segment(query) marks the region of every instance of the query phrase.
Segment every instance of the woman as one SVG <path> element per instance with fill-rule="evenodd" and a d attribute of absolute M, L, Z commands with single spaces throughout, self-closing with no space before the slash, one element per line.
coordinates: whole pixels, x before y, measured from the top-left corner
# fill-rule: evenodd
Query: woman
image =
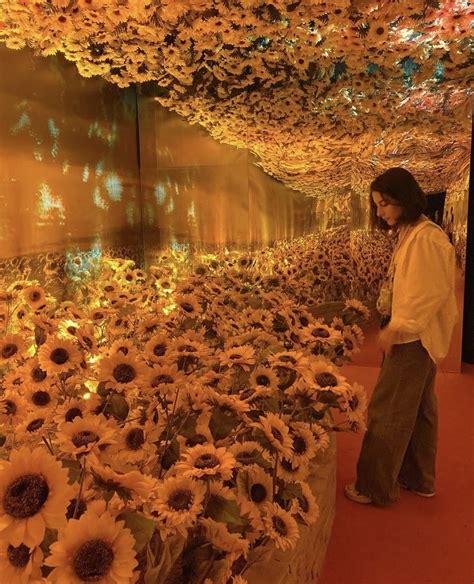
<path fill-rule="evenodd" d="M 429 497 L 435 495 L 435 462 L 437 439 L 437 406 L 434 388 L 436 364 L 447 355 L 453 327 L 457 317 L 454 282 L 455 278 L 455 258 L 454 249 L 442 229 L 423 215 L 426 205 L 425 195 L 411 173 L 402 168 L 391 168 L 375 179 L 371 185 L 371 207 L 373 224 L 380 227 L 398 229 L 398 241 L 393 254 L 386 281 L 382 288 L 377 305 L 383 316 L 379 341 L 385 356 L 368 410 L 368 424 L 357 466 L 357 481 L 344 487 L 346 496 L 352 500 L 364 504 L 386 505 L 398 500 L 400 486 L 407 488 L 422 496 Z"/>

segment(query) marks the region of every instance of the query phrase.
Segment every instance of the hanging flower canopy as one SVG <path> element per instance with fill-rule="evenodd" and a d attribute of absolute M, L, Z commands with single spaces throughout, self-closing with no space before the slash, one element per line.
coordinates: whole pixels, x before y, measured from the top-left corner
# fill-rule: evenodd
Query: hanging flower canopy
<path fill-rule="evenodd" d="M 324 195 L 328 190 L 346 192 L 348 187 L 362 188 L 368 179 L 363 160 L 356 176 L 352 177 L 354 155 L 370 162 L 367 167 L 388 166 L 408 161 L 427 189 L 444 185 L 454 168 L 465 167 L 469 149 L 469 96 L 473 67 L 469 60 L 471 26 L 474 11 L 467 0 L 327 0 L 271 0 L 0 0 L 0 38 L 12 50 L 30 46 L 41 56 L 63 53 L 85 77 L 99 75 L 123 88 L 132 83 L 153 82 L 156 101 L 205 128 L 219 141 L 252 150 L 263 169 L 292 187 L 314 196 Z"/>

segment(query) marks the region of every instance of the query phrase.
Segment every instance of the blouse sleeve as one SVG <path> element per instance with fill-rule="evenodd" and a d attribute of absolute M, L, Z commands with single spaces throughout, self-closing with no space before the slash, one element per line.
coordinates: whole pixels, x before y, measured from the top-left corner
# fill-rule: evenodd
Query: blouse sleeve
<path fill-rule="evenodd" d="M 435 316 L 449 296 L 454 286 L 455 270 L 455 256 L 454 249 L 444 238 L 444 234 L 433 232 L 422 237 L 416 237 L 411 243 L 402 266 L 395 275 L 392 306 L 392 314 L 389 329 L 395 332 L 414 334 L 419 334 L 426 329 L 431 319 Z"/>

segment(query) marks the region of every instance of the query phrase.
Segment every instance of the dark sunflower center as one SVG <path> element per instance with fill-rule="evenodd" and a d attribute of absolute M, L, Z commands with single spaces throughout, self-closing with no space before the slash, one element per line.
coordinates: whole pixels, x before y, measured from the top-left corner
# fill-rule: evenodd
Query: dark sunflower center
<path fill-rule="evenodd" d="M 17 412 L 17 405 L 11 400 L 5 400 L 4 404 L 5 410 L 4 410 L 7 415 L 15 415 Z"/>
<path fill-rule="evenodd" d="M 34 405 L 39 406 L 44 406 L 48 405 L 51 401 L 51 397 L 48 392 L 44 391 L 37 391 L 32 394 L 32 401 Z"/>
<path fill-rule="evenodd" d="M 255 459 L 255 450 L 251 451 L 243 451 L 236 454 L 236 459 L 240 462 L 244 464 L 247 464 Z"/>
<path fill-rule="evenodd" d="M 69 409 L 66 414 L 64 419 L 68 422 L 72 422 L 76 417 L 78 417 L 82 418 L 82 412 L 79 408 L 75 407 Z"/>
<path fill-rule="evenodd" d="M 293 448 L 296 454 L 301 454 L 305 453 L 307 449 L 307 445 L 306 442 L 303 437 L 299 436 L 295 436 L 293 439 Z"/>
<path fill-rule="evenodd" d="M 250 490 L 250 496 L 253 502 L 258 503 L 260 503 L 264 501 L 267 497 L 267 490 L 264 485 L 258 483 L 253 485 L 252 486 Z"/>
<path fill-rule="evenodd" d="M 75 497 L 70 502 L 67 508 L 66 515 L 68 520 L 73 518 L 79 519 L 87 509 L 87 505 L 83 499 L 79 499 L 79 503 Z M 74 518 L 74 513 L 76 509 L 77 505 L 77 510 Z"/>
<path fill-rule="evenodd" d="M 5 359 L 11 358 L 13 356 L 17 353 L 18 349 L 17 345 L 13 343 L 7 343 L 2 349 L 2 357 Z"/>
<path fill-rule="evenodd" d="M 43 506 L 48 498 L 49 492 L 49 486 L 41 474 L 28 474 L 19 477 L 12 482 L 6 490 L 3 500 L 3 506 L 6 513 L 16 519 L 24 519 L 36 515 Z"/>
<path fill-rule="evenodd" d="M 194 307 L 190 303 L 186 302 L 184 302 L 180 304 L 181 308 L 186 312 L 190 313 L 194 311 Z"/>
<path fill-rule="evenodd" d="M 293 468 L 293 466 L 290 460 L 288 459 L 282 459 L 281 461 L 281 465 L 284 469 L 287 472 L 292 473 L 293 471 L 293 473 L 298 469 Z"/>
<path fill-rule="evenodd" d="M 11 545 L 8 545 L 7 552 L 7 556 L 10 563 L 12 565 L 16 568 L 24 568 L 28 564 L 30 556 L 30 551 L 28 547 L 24 544 L 20 544 L 17 548 Z"/>
<path fill-rule="evenodd" d="M 26 428 L 27 432 L 35 432 L 40 429 L 43 425 L 45 420 L 43 419 L 45 418 L 38 418 L 29 423 L 27 427 Z"/>
<path fill-rule="evenodd" d="M 270 384 L 270 380 L 268 376 L 262 374 L 257 376 L 256 379 L 258 385 L 267 386 L 271 385 Z"/>
<path fill-rule="evenodd" d="M 307 498 L 302 495 L 302 496 L 298 498 L 300 506 L 303 512 L 306 513 L 309 511 L 309 504 Z"/>
<path fill-rule="evenodd" d="M 70 326 L 67 328 L 67 332 L 69 332 L 72 336 L 76 335 L 76 327 L 72 326 Z"/>
<path fill-rule="evenodd" d="M 283 436 L 282 434 L 277 428 L 273 427 L 271 429 L 271 433 L 274 438 L 280 442 L 284 441 L 283 440 Z"/>
<path fill-rule="evenodd" d="M 295 363 L 296 365 L 296 358 L 295 360 L 292 356 L 284 355 L 279 358 L 280 362 L 284 363 L 288 363 L 288 362 L 294 365 Z"/>
<path fill-rule="evenodd" d="M 113 371 L 113 376 L 116 381 L 120 383 L 129 383 L 135 379 L 136 375 L 136 372 L 132 365 L 127 364 L 123 363 L 116 366 Z"/>
<path fill-rule="evenodd" d="M 127 433 L 125 441 L 129 449 L 135 451 L 141 448 L 145 441 L 144 431 L 140 428 L 134 428 Z"/>
<path fill-rule="evenodd" d="M 40 292 L 36 291 L 33 291 L 35 292 L 30 293 L 30 299 L 34 302 L 38 301 L 41 297 L 41 296 Z"/>
<path fill-rule="evenodd" d="M 113 551 L 108 543 L 100 539 L 96 539 L 87 541 L 80 546 L 76 552 L 73 559 L 73 565 L 74 571 L 78 578 L 85 582 L 97 582 L 106 576 L 110 569 L 114 559 L 114 555 Z"/>
<path fill-rule="evenodd" d="M 88 444 L 97 442 L 99 440 L 99 436 L 95 432 L 91 431 L 84 430 L 76 433 L 73 435 L 72 440 L 73 444 L 78 448 L 89 445 Z"/>
<path fill-rule="evenodd" d="M 377 27 L 375 32 L 376 32 L 377 35 L 383 35 L 385 31 L 386 30 L 382 27 Z"/>
<path fill-rule="evenodd" d="M 153 354 L 158 357 L 164 356 L 166 352 L 166 344 L 162 343 L 158 343 L 160 344 L 156 344 L 153 349 Z"/>
<path fill-rule="evenodd" d="M 331 335 L 330 334 L 326 329 L 319 327 L 317 327 L 312 330 L 312 336 L 313 336 L 317 338 L 327 338 Z"/>
<path fill-rule="evenodd" d="M 235 354 L 232 354 L 228 357 L 232 360 L 237 360 L 242 358 L 242 355 L 237 353 L 233 353 Z"/>
<path fill-rule="evenodd" d="M 108 285 L 104 287 L 104 290 L 108 292 L 110 292 L 114 290 L 114 287 L 110 285 Z"/>
<path fill-rule="evenodd" d="M 344 343 L 346 347 L 348 350 L 352 350 L 354 347 L 354 345 L 351 339 L 347 338 L 344 338 Z"/>
<path fill-rule="evenodd" d="M 320 387 L 333 387 L 337 386 L 337 379 L 332 373 L 328 372 L 323 372 L 316 375 L 315 379 L 317 383 Z"/>
<path fill-rule="evenodd" d="M 219 465 L 219 459 L 215 455 L 211 454 L 203 454 L 197 458 L 194 464 L 195 467 L 200 469 L 213 468 Z"/>
<path fill-rule="evenodd" d="M 286 524 L 282 518 L 278 516 L 274 516 L 272 519 L 273 528 L 281 535 L 283 536 L 287 536 L 288 534 L 288 528 Z"/>
<path fill-rule="evenodd" d="M 170 384 L 174 382 L 174 378 L 169 375 L 165 374 L 161 374 L 153 378 L 152 384 L 152 388 L 162 384 Z"/>
<path fill-rule="evenodd" d="M 40 382 L 44 380 L 47 376 L 47 373 L 44 371 L 38 366 L 32 369 L 31 373 L 32 379 L 36 382 Z"/>
<path fill-rule="evenodd" d="M 67 362 L 69 358 L 69 354 L 67 350 L 63 348 L 56 348 L 51 352 L 50 357 L 51 361 L 58 365 L 62 365 Z"/>
<path fill-rule="evenodd" d="M 355 410 L 358 406 L 359 405 L 359 401 L 357 396 L 354 396 L 353 398 L 349 400 L 349 407 L 352 409 L 350 410 Z"/>
<path fill-rule="evenodd" d="M 168 506 L 177 511 L 182 511 L 189 510 L 192 504 L 193 500 L 193 496 L 192 492 L 188 489 L 183 489 L 175 491 L 169 498 L 168 501 Z"/>

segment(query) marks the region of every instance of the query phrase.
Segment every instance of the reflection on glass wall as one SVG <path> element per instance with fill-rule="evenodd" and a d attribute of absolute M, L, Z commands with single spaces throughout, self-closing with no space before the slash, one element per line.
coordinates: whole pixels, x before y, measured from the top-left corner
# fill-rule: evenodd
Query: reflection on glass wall
<path fill-rule="evenodd" d="M 265 173 L 255 163 L 255 159 L 247 150 L 221 144 L 212 138 L 200 127 L 191 125 L 156 103 L 152 97 L 142 95 L 139 102 L 141 181 L 143 204 L 145 252 L 148 261 L 152 261 L 154 254 L 170 245 L 179 248 L 185 246 L 195 249 L 215 250 L 219 248 L 238 249 L 261 247 L 282 239 L 291 239 L 315 231 L 316 209 L 315 200 L 289 188 Z"/>
<path fill-rule="evenodd" d="M 2 185 L 0 192 L 0 256 L 5 259 L 34 254 L 49 254 L 49 258 L 80 252 L 82 258 L 99 256 L 103 248 L 128 247 L 136 251 L 141 245 L 141 227 L 136 140 L 136 99 L 134 90 L 121 90 L 99 79 L 85 79 L 79 76 L 74 66 L 59 58 L 37 59 L 27 51 L 11 51 L 1 45 L 0 56 L 4 71 L 15 72 L 0 79 L 0 178 Z"/>

